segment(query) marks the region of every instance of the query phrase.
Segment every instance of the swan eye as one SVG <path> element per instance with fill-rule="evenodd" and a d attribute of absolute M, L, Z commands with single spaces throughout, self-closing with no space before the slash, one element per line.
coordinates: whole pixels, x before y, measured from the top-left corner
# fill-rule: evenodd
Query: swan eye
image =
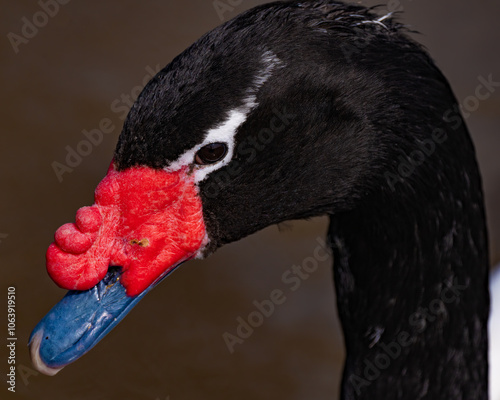
<path fill-rule="evenodd" d="M 203 165 L 212 164 L 224 158 L 227 153 L 228 149 L 226 144 L 222 143 L 212 143 L 203 147 L 196 153 L 195 158 L 195 163 L 199 165 Z"/>

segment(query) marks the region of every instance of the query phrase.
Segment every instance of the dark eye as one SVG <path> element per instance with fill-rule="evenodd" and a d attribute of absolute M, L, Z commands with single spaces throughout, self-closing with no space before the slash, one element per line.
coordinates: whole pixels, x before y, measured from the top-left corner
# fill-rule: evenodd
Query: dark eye
<path fill-rule="evenodd" d="M 201 165 L 212 164 L 224 158 L 227 153 L 227 145 L 223 143 L 212 143 L 203 147 L 196 153 L 195 158 L 195 163 Z"/>

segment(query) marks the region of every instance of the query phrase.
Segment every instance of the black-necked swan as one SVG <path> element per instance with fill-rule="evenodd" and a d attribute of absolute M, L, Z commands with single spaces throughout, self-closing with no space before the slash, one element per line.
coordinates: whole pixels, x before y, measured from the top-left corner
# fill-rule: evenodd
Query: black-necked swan
<path fill-rule="evenodd" d="M 273 2 L 254 8 L 206 34 L 163 69 L 146 86 L 127 116 L 109 171 L 96 190 L 95 205 L 78 210 L 76 222 L 59 228 L 47 253 L 47 270 L 59 286 L 72 290 L 37 326 L 30 337 L 32 359 L 39 370 L 51 375 L 89 350 L 156 284 L 187 259 L 206 257 L 223 245 L 242 238 L 272 224 L 327 214 L 330 218 L 328 241 L 335 257 L 334 273 L 338 310 L 344 334 L 346 358 L 341 391 L 341 399 L 488 399 L 488 245 L 481 180 L 471 139 L 448 82 L 421 46 L 407 37 L 405 28 L 388 15 L 379 16 L 365 7 L 326 0 Z"/>

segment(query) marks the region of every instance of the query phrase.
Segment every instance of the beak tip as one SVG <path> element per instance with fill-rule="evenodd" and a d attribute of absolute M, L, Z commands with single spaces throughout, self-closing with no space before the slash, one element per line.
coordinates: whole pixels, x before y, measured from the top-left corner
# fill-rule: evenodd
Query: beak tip
<path fill-rule="evenodd" d="M 33 334 L 29 342 L 29 347 L 30 355 L 32 363 L 36 370 L 45 375 L 52 376 L 56 375 L 63 367 L 57 368 L 49 367 L 42 359 L 40 355 L 40 346 L 43 336 L 43 332 L 44 331 L 40 330 Z"/>

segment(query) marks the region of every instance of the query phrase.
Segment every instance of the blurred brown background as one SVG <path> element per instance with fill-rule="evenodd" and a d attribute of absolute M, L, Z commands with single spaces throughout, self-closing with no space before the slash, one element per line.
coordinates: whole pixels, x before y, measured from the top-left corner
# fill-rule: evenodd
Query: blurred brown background
<path fill-rule="evenodd" d="M 34 325 L 65 294 L 45 275 L 44 253 L 59 225 L 72 221 L 78 208 L 93 203 L 93 190 L 105 173 L 122 126 L 123 99 L 137 92 L 151 69 L 165 66 L 171 59 L 207 31 L 248 8 L 267 1 L 221 0 L 228 10 L 219 15 L 211 0 L 174 1 L 70 1 L 44 19 L 38 1 L 2 1 L 0 43 L 2 88 L 2 120 L 0 222 L 1 298 L 6 298 L 7 286 L 17 286 L 17 392 L 11 395 L 3 382 L 0 398 L 33 399 L 268 399 L 332 399 L 337 392 L 343 356 L 342 341 L 337 321 L 331 279 L 331 259 L 323 263 L 254 334 L 230 354 L 221 336 L 225 331 L 235 333 L 237 316 L 245 318 L 254 308 L 252 301 L 268 298 L 272 290 L 282 288 L 281 274 L 313 253 L 318 235 L 323 237 L 328 223 L 325 218 L 273 227 L 224 248 L 208 260 L 187 263 L 144 299 L 112 333 L 87 355 L 52 378 L 33 372 L 25 344 Z M 416 36 L 427 48 L 449 79 L 460 101 L 474 93 L 480 75 L 500 81 L 499 27 L 500 3 L 495 0 L 468 1 L 392 0 L 390 7 L 405 10 L 400 19 L 422 33 Z M 484 177 L 493 261 L 500 259 L 500 134 L 500 91 L 495 91 L 467 120 L 476 145 Z M 74 149 L 84 137 L 82 131 L 94 129 L 107 117 L 115 127 L 60 183 L 51 167 L 54 161 L 64 162 L 68 145 Z M 40 26 L 25 43 L 18 44 L 16 53 L 7 35 L 11 32 L 22 36 L 23 24 L 34 19 Z M 4 380 L 7 367 L 4 344 L 0 351 L 0 370 Z M 361 1 L 371 6 L 381 1 Z M 6 321 L 4 306 L 1 321 Z"/>

